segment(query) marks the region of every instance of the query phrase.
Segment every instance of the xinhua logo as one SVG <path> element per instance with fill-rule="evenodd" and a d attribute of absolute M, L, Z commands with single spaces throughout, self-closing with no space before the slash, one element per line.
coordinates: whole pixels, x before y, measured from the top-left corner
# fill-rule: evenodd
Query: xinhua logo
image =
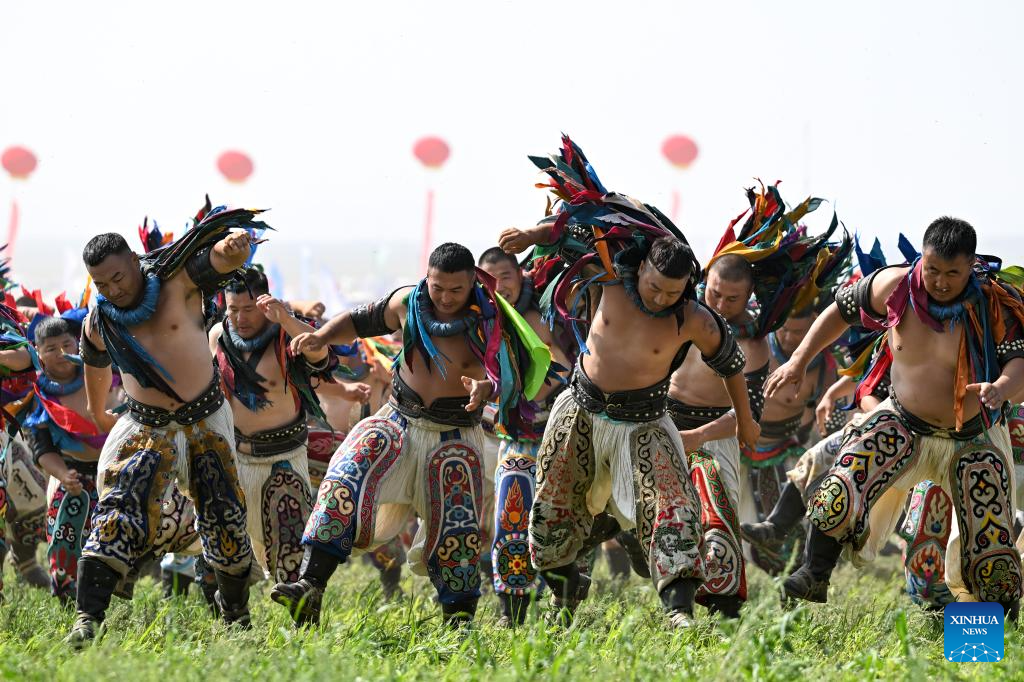
<path fill-rule="evenodd" d="M 953 662 L 997 662 L 1002 660 L 1004 655 L 1004 609 L 1000 604 L 989 602 L 960 602 L 947 605 L 944 610 L 944 655 L 947 660 Z"/>

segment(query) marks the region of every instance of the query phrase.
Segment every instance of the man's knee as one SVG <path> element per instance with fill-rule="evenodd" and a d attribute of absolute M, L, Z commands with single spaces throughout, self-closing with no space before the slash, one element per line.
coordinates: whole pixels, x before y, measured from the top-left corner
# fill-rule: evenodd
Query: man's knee
<path fill-rule="evenodd" d="M 824 479 L 810 498 L 808 515 L 810 523 L 823 533 L 838 538 L 847 532 L 853 512 L 853 500 L 848 485 L 839 477 L 829 473 Z"/>

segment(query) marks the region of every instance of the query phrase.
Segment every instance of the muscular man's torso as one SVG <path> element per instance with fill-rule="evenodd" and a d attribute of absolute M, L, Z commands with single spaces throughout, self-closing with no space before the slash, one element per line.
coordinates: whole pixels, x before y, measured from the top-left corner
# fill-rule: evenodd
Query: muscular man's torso
<path fill-rule="evenodd" d="M 675 355 L 689 338 L 685 335 L 674 315 L 655 318 L 641 311 L 626 293 L 623 286 L 607 286 L 603 290 L 586 343 L 590 352 L 582 356 L 583 367 L 589 379 L 605 393 L 646 388 L 662 381 L 669 375 Z M 695 304 L 687 304 L 686 315 L 695 311 Z"/>
<path fill-rule="evenodd" d="M 290 424 L 295 420 L 301 408 L 297 403 L 293 387 L 289 387 L 283 375 L 276 354 L 275 343 L 271 341 L 254 369 L 265 380 L 259 383 L 266 391 L 265 397 L 270 403 L 256 411 L 250 410 L 232 394 L 228 395 L 236 429 L 247 436 L 257 432 L 274 429 Z M 215 332 L 213 343 L 223 334 L 223 327 L 219 324 Z M 241 355 L 247 360 L 251 357 L 252 353 L 246 351 Z"/>
<path fill-rule="evenodd" d="M 150 320 L 129 328 L 130 332 L 143 347 L 173 378 L 167 382 L 184 401 L 191 401 L 198 397 L 210 384 L 214 370 L 203 320 L 202 295 L 185 273 L 181 272 L 162 285 L 156 310 Z M 125 390 L 132 398 L 142 403 L 171 410 L 177 409 L 183 404 L 155 388 L 143 388 L 131 374 L 121 375 Z"/>

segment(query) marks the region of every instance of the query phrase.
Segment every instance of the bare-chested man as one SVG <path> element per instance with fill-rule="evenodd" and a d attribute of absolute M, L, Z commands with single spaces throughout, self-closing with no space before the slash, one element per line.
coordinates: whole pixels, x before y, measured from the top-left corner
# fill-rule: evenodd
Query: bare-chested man
<path fill-rule="evenodd" d="M 204 298 L 225 285 L 250 255 L 250 236 L 242 230 L 225 234 L 229 228 L 254 226 L 253 211 L 211 209 L 208 203 L 181 241 L 140 258 L 118 234 L 102 234 L 88 241 L 82 256 L 99 294 L 97 305 L 86 319 L 81 346 L 90 414 L 101 431 L 110 431 L 99 460 L 99 497 L 92 528 L 79 564 L 78 617 L 68 640 L 74 646 L 94 639 L 118 580 L 153 551 L 158 529 L 160 502 L 175 477 L 194 503 L 205 559 L 215 570 L 218 589 L 215 599 L 226 622 L 249 625 L 247 580 L 252 560 L 244 500 L 234 467 L 234 422 L 211 358 L 204 320 Z M 128 404 L 128 416 L 119 420 L 104 409 L 113 361 L 120 370 Z"/>
<path fill-rule="evenodd" d="M 47 554 L 52 594 L 65 602 L 74 602 L 78 567 L 84 541 L 89 532 L 97 498 L 97 463 L 106 435 L 100 432 L 89 414 L 82 368 L 71 359 L 77 359 L 80 330 L 78 324 L 61 318 L 48 317 L 37 323 L 35 337 L 41 369 L 34 388 L 34 398 L 30 413 L 23 419 L 35 463 L 50 477 L 47 493 Z M 169 547 L 188 547 L 195 539 L 191 508 L 176 489 L 171 489 L 172 500 L 161 509 L 161 545 Z M 118 402 L 118 388 L 112 385 L 108 390 L 105 408 L 113 408 Z"/>
<path fill-rule="evenodd" d="M 447 622 L 454 626 L 472 619 L 480 594 L 479 563 L 484 490 L 481 452 L 483 435 L 480 423 L 483 402 L 512 377 L 493 374 L 483 364 L 492 330 L 500 315 L 494 307 L 497 303 L 478 280 L 472 255 L 463 245 L 447 243 L 436 248 L 429 258 L 427 275 L 417 286 L 402 288 L 377 301 L 336 317 L 315 332 L 294 338 L 292 351 L 303 352 L 363 338 L 385 335 L 403 327 L 404 350 L 395 370 L 391 401 L 374 415 L 361 421 L 334 455 L 302 540 L 306 548 L 300 581 L 275 585 L 271 598 L 287 606 L 298 625 L 318 622 L 324 587 L 340 562 L 347 561 L 353 550 L 365 551 L 401 533 L 413 510 L 422 520 L 408 557 L 413 571 L 430 576 Z M 514 329 L 502 328 L 503 335 L 515 334 Z"/>
<path fill-rule="evenodd" d="M 735 619 L 746 596 L 745 563 L 739 533 L 743 480 L 735 414 L 729 392 L 720 375 L 703 361 L 697 348 L 691 348 L 681 366 L 673 373 L 669 393 L 669 412 L 682 439 L 694 484 L 703 504 L 704 551 L 706 578 L 697 595 L 697 599 L 710 610 Z M 729 324 L 746 358 L 743 374 L 753 419 L 760 420 L 763 403 L 763 386 L 768 370 L 769 345 L 764 338 L 742 335 L 738 331 L 753 321 L 746 307 L 753 292 L 753 267 L 740 256 L 729 254 L 715 260 L 707 274 L 704 290 L 704 303 Z"/>
<path fill-rule="evenodd" d="M 552 619 L 568 623 L 589 591 L 590 579 L 577 566 L 579 554 L 623 529 L 632 529 L 647 560 L 646 573 L 650 574 L 673 627 L 690 626 L 695 592 L 705 578 L 700 502 L 692 484 L 681 438 L 666 410 L 670 376 L 682 363 L 691 345 L 699 347 L 706 362 L 723 376 L 737 413 L 736 426 L 741 442 L 755 444 L 759 428 L 751 416 L 742 371 L 746 359 L 724 321 L 696 300 L 696 281 L 701 268 L 678 230 L 657 208 L 605 188 L 580 148 L 564 135 L 558 156 L 529 158 L 548 177 L 550 190 L 558 200 L 553 211 L 534 228 L 504 230 L 498 244 L 510 254 L 534 247 L 537 271 L 554 278 L 552 299 L 559 316 L 575 328 L 578 318 L 592 320 L 570 381 L 570 389 L 559 396 L 552 409 L 538 455 L 537 488 L 529 526 L 530 557 L 552 589 Z M 601 283 L 599 301 L 591 288 Z"/>
<path fill-rule="evenodd" d="M 237 472 L 248 505 L 247 529 L 257 561 L 275 582 L 297 580 L 302 555 L 301 536 L 313 505 L 307 461 L 308 418 L 324 416 L 312 384 L 329 379 L 334 359 L 328 348 L 315 349 L 293 357 L 286 350 L 291 338 L 313 331 L 313 327 L 290 314 L 283 303 L 270 295 L 267 277 L 256 268 L 246 268 L 242 278 L 229 284 L 225 292 L 226 318 L 209 331 L 210 346 L 222 376 L 234 420 Z"/>
<path fill-rule="evenodd" d="M 922 255 L 913 265 L 882 268 L 838 292 L 835 302 L 820 316 L 789 361 L 768 378 L 766 393 L 774 396 L 784 385 L 803 382 L 809 361 L 852 324 L 889 329 L 887 341 L 891 357 L 892 396 L 862 418 L 847 426 L 836 461 L 810 501 L 811 530 L 804 564 L 783 583 L 787 597 L 825 602 L 831 572 L 845 543 L 864 561 L 873 558 L 878 539 L 888 537 L 903 507 L 903 495 L 886 504 L 888 490 L 906 491 L 922 480 L 932 480 L 951 492 L 956 514 L 946 553 L 946 582 L 956 598 L 1000 602 L 1011 615 L 1020 607 L 1021 562 L 1012 539 L 1014 487 L 1010 440 L 1003 415 L 1007 401 L 1024 387 L 1024 312 L 1019 293 L 996 280 L 975 257 L 976 237 L 973 227 L 961 220 L 945 217 L 934 221 L 925 232 Z"/>
<path fill-rule="evenodd" d="M 635 262 L 621 262 L 616 274 L 621 285 L 604 287 L 586 343 L 589 352 L 580 355 L 569 387 L 554 403 L 538 456 L 537 492 L 530 519 L 529 537 L 532 559 L 554 592 L 552 605 L 561 620 L 568 619 L 586 596 L 591 581 L 577 570 L 577 555 L 590 536 L 595 515 L 606 512 L 624 529 L 634 528 L 648 556 L 650 573 L 673 626 L 689 626 L 695 592 L 704 579 L 699 501 L 691 483 L 681 440 L 665 410 L 669 379 L 693 344 L 699 349 L 707 363 L 723 375 L 738 416 L 735 426 L 743 442 L 755 443 L 758 429 L 750 413 L 743 376 L 744 356 L 723 322 L 693 298 L 692 280 L 700 271 L 688 246 L 672 236 L 664 236 L 635 253 Z M 499 243 L 512 254 L 551 241 L 550 222 L 526 230 L 506 229 Z"/>
<path fill-rule="evenodd" d="M 518 438 L 501 438 L 497 446 L 496 467 L 492 470 L 494 490 L 494 513 L 491 549 L 491 563 L 494 589 L 502 604 L 502 614 L 498 626 L 511 627 L 524 622 L 530 601 L 540 586 L 540 576 L 530 560 L 528 538 L 529 513 L 533 503 L 536 485 L 536 461 L 539 444 L 555 399 L 567 384 L 549 381 L 536 396 L 538 407 L 530 433 L 520 434 Z M 498 247 L 491 247 L 480 256 L 479 267 L 496 279 L 498 293 L 511 303 L 551 351 L 553 361 L 564 368 L 570 365 L 565 353 L 555 342 L 549 325 L 543 322 L 537 306 L 532 279 L 525 277 L 517 260 Z"/>

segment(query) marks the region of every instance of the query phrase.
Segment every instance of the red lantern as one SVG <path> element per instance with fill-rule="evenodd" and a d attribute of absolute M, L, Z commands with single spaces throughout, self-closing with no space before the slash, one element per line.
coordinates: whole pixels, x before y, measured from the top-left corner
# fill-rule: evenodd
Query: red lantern
<path fill-rule="evenodd" d="M 698 148 L 695 142 L 689 137 L 682 135 L 672 135 L 665 140 L 662 146 L 662 152 L 669 162 L 678 168 L 683 169 L 687 168 L 698 157 Z"/>
<path fill-rule="evenodd" d="M 413 152 L 419 161 L 429 168 L 438 168 L 442 166 L 448 158 L 450 151 L 448 144 L 441 138 L 434 136 L 428 136 L 418 140 L 414 145 Z"/>
<path fill-rule="evenodd" d="M 224 176 L 228 180 L 235 183 L 242 183 L 252 174 L 254 166 L 252 161 L 249 156 L 242 152 L 233 150 L 224 152 L 218 157 L 217 164 L 218 169 Z"/>
<path fill-rule="evenodd" d="M 0 162 L 6 171 L 14 178 L 24 180 L 34 171 L 37 165 L 37 160 L 34 154 L 29 150 L 23 147 L 17 146 L 13 146 L 6 149 L 0 157 Z"/>

